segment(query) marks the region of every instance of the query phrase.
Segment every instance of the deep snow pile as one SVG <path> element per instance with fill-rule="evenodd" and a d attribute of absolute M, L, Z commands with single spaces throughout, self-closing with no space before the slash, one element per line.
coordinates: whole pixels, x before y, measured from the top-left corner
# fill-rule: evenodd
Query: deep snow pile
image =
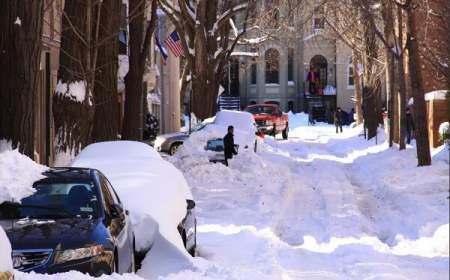
<path fill-rule="evenodd" d="M 198 150 L 183 149 L 171 159 L 184 173 L 189 182 L 197 201 L 199 251 L 201 256 L 221 267 L 222 274 L 214 275 L 215 279 L 449 279 L 449 203 L 448 150 L 435 151 L 433 167 L 416 168 L 416 151 L 413 146 L 401 152 L 394 148 L 390 149 L 384 142 L 384 136 L 381 129 L 377 145 L 374 139 L 368 142 L 361 137 L 361 128 L 344 128 L 344 133 L 336 135 L 334 126 L 323 124 L 307 127 L 307 115 L 302 114 L 296 115 L 290 114 L 290 141 L 276 141 L 268 136 L 257 155 L 250 151 L 241 153 L 231 161 L 229 168 L 208 163 Z M 200 133 L 184 143 L 186 148 L 196 146 L 196 141 L 204 141 L 208 135 Z M 184 272 L 175 275 L 183 279 Z M 203 271 L 204 275 L 213 275 Z"/>
<path fill-rule="evenodd" d="M 0 204 L 6 201 L 18 201 L 34 192 L 32 185 L 35 181 L 43 177 L 42 174 L 46 168 L 33 162 L 31 159 L 21 154 L 16 150 L 11 149 L 10 144 L 3 140 L 0 140 Z M 6 235 L 1 226 L 0 227 L 0 272 L 9 271 L 12 267 L 12 263 L 10 255 L 11 247 Z"/>
<path fill-rule="evenodd" d="M 26 156 L 20 153 L 16 150 L 12 150 L 10 144 L 3 140 L 0 140 L 0 204 L 4 201 L 19 201 L 23 198 L 32 194 L 33 192 L 32 184 L 37 180 L 43 178 L 42 173 L 46 170 L 46 166 L 39 165 Z"/>

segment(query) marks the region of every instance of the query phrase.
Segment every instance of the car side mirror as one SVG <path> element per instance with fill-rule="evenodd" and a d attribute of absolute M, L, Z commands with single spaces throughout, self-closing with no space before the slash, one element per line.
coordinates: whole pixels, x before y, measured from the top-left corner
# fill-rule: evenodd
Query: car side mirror
<path fill-rule="evenodd" d="M 187 209 L 190 210 L 194 209 L 196 204 L 195 205 L 195 201 L 189 199 L 185 201 L 187 201 Z"/>
<path fill-rule="evenodd" d="M 117 218 L 121 217 L 124 213 L 124 210 L 122 206 L 118 204 L 114 204 L 110 206 L 110 211 L 112 218 Z"/>

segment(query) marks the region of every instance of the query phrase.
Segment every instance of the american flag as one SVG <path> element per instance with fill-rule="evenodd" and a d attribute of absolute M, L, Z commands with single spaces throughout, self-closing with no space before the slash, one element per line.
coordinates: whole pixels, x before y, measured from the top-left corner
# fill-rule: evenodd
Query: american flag
<path fill-rule="evenodd" d="M 175 31 L 173 31 L 165 41 L 165 42 L 168 47 L 176 57 L 183 56 L 184 54 L 183 48 L 180 41 L 179 34 Z"/>

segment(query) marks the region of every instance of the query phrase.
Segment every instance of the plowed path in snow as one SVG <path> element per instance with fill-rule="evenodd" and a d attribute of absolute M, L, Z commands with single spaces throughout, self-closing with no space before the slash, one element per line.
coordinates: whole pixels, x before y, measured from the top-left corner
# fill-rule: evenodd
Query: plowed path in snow
<path fill-rule="evenodd" d="M 314 127 L 300 126 L 291 130 L 290 141 L 277 141 L 268 137 L 258 154 L 242 152 L 228 167 L 201 162 L 177 163 L 178 167 L 183 171 L 191 186 L 197 202 L 199 255 L 217 266 L 217 270 L 206 269 L 203 276 L 215 279 L 448 279 L 448 162 L 437 162 L 430 168 L 416 168 L 415 152 L 412 147 L 403 152 L 388 148 L 385 144 L 375 145 L 374 141 L 368 142 L 358 136 L 360 130 L 347 128 L 344 134 L 336 135 L 332 126 L 323 125 Z"/>

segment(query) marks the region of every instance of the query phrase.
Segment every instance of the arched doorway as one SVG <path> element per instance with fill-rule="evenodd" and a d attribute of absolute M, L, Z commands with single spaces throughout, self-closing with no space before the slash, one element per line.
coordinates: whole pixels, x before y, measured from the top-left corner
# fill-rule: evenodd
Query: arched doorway
<path fill-rule="evenodd" d="M 307 81 L 309 85 L 309 93 L 312 95 L 323 95 L 323 90 L 327 85 L 327 75 L 328 63 L 325 57 L 321 55 L 316 55 L 311 59 L 310 64 L 310 68 L 307 75 Z"/>

